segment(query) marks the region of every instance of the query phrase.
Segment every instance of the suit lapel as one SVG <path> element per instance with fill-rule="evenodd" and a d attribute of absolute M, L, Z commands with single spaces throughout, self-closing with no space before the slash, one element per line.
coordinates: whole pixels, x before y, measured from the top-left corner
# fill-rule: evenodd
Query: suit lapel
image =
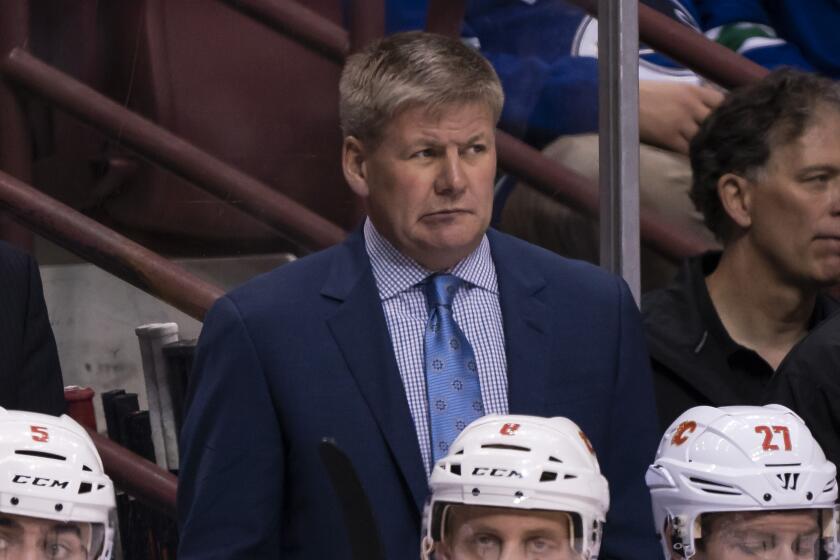
<path fill-rule="evenodd" d="M 530 259 L 521 258 L 513 241 L 505 236 L 491 230 L 488 235 L 499 284 L 500 304 L 503 316 L 508 372 L 509 393 L 508 400 L 510 413 L 544 414 L 545 402 L 545 387 L 549 379 L 550 372 L 547 333 L 549 322 L 548 309 L 539 296 L 547 283 L 541 272 L 530 264 Z"/>
<path fill-rule="evenodd" d="M 427 481 L 407 400 L 388 332 L 384 314 L 364 245 L 364 240 L 360 230 L 352 234 L 335 260 L 329 277 L 322 290 L 322 295 L 342 302 L 337 311 L 328 321 L 329 328 L 345 359 L 349 369 L 373 416 L 409 488 L 418 510 L 422 507 L 427 491 Z"/>

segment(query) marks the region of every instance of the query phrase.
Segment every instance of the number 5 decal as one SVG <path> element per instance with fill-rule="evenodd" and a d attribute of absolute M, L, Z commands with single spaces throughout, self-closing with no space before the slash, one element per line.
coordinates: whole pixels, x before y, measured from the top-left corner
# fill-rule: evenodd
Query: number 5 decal
<path fill-rule="evenodd" d="M 31 426 L 31 436 L 33 441 L 40 442 L 49 442 L 49 435 L 46 427 L 36 426 Z"/>
<path fill-rule="evenodd" d="M 782 434 L 783 443 L 785 451 L 792 451 L 792 446 L 788 426 L 755 426 L 755 433 L 764 434 L 764 439 L 762 445 L 762 449 L 765 451 L 774 451 L 780 449 L 778 445 L 773 443 L 774 434 Z"/>

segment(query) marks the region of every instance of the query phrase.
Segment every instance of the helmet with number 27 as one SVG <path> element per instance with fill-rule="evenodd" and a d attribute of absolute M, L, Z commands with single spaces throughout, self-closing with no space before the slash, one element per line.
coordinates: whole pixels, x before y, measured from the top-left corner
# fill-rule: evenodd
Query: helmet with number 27
<path fill-rule="evenodd" d="M 666 559 L 723 560 L 809 560 L 838 558 L 838 530 L 836 468 L 830 463 L 804 423 L 794 412 L 780 405 L 761 406 L 695 407 L 685 412 L 668 428 L 660 444 L 654 464 L 649 467 L 646 478 L 651 494 L 655 519 L 661 538 Z"/>

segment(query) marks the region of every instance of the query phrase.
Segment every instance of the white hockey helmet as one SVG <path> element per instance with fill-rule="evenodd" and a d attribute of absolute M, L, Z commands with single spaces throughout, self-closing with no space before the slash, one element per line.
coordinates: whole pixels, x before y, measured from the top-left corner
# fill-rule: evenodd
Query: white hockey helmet
<path fill-rule="evenodd" d="M 655 461 L 647 470 L 646 481 L 651 493 L 654 517 L 666 557 L 692 558 L 697 552 L 696 541 L 702 537 L 700 518 L 703 513 L 816 509 L 822 512 L 821 520 L 825 547 L 830 558 L 837 558 L 837 514 L 835 503 L 838 496 L 835 465 L 829 462 L 801 418 L 783 405 L 761 406 L 695 407 L 682 414 L 666 431 L 658 449 Z"/>
<path fill-rule="evenodd" d="M 550 418 L 516 415 L 486 415 L 467 426 L 451 446 L 448 455 L 437 462 L 430 476 L 431 494 L 424 510 L 422 556 L 428 558 L 436 542 L 442 539 L 448 506 L 461 504 L 532 510 L 560 511 L 568 513 L 572 523 L 570 533 L 574 549 L 582 560 L 597 559 L 609 501 L 608 482 L 602 475 L 592 446 L 580 428 L 573 421 L 560 417 Z"/>
<path fill-rule="evenodd" d="M 114 534 L 115 495 L 112 482 L 104 472 L 102 463 L 91 439 L 83 427 L 66 415 L 59 417 L 29 412 L 0 409 L 0 513 L 66 522 L 90 523 L 91 534 L 87 549 L 92 559 L 109 560 L 112 554 Z"/>

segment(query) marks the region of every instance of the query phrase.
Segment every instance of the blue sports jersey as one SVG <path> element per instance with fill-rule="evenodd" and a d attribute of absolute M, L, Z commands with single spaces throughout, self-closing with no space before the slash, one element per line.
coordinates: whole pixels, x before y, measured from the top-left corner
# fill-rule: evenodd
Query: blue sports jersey
<path fill-rule="evenodd" d="M 561 0 L 469 0 L 462 35 L 464 39 L 477 46 L 494 66 L 502 82 L 506 97 L 500 127 L 538 147 L 543 146 L 558 136 L 597 131 L 598 124 L 597 21 L 575 5 Z M 425 22 L 427 0 L 388 0 L 387 24 L 389 32 L 423 28 Z M 696 75 L 642 46 L 640 76 L 644 78 L 696 80 Z M 699 30 L 692 0 L 643 0 L 646 4 L 687 25 Z"/>
<path fill-rule="evenodd" d="M 761 65 L 771 69 L 781 66 L 793 66 L 804 70 L 815 71 L 836 79 L 840 78 L 840 36 L 837 29 L 840 24 L 840 0 L 695 0 L 703 27 L 711 38 Z"/>

